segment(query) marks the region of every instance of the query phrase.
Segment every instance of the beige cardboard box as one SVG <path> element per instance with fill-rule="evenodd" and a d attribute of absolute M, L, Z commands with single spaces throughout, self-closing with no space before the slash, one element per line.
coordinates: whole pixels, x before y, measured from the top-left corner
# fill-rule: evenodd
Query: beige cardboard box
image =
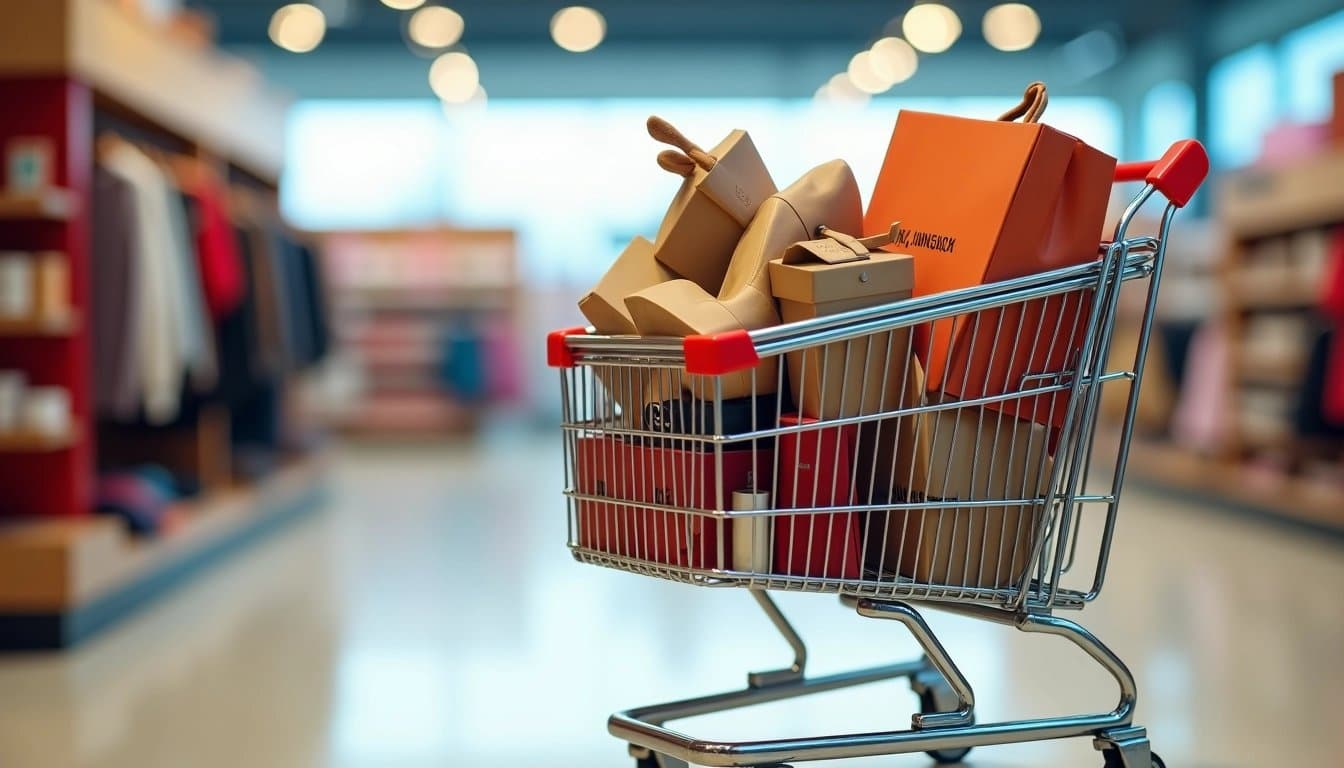
<path fill-rule="evenodd" d="M 867 505 L 883 503 L 888 500 L 908 501 L 912 487 L 921 499 L 929 475 L 930 431 L 927 427 L 927 415 L 907 415 L 859 424 L 854 472 L 855 476 L 856 503 Z M 906 360 L 905 371 L 888 371 L 888 377 L 901 376 L 902 396 L 894 408 L 903 410 L 924 405 L 924 374 L 917 357 L 912 355 Z"/>
<path fill-rule="evenodd" d="M 579 309 L 600 335 L 635 335 L 637 331 L 624 302 L 625 296 L 677 276 L 653 258 L 653 243 L 641 236 L 631 241 L 594 288 L 578 302 Z M 596 366 L 593 372 L 627 415 L 629 427 L 641 428 L 644 404 L 667 399 L 677 389 L 660 372 L 652 369 L 618 375 Z"/>
<path fill-rule="evenodd" d="M 678 274 L 694 282 L 710 294 L 718 294 L 734 250 L 744 231 L 763 202 L 778 191 L 750 137 L 745 131 L 735 130 L 707 153 L 716 161 L 710 170 L 696 164 L 692 174 L 686 178 L 668 210 L 655 240 L 654 258 Z"/>
<path fill-rule="evenodd" d="M 1028 569 L 1035 533 L 1043 512 L 1039 506 L 1017 505 L 960 507 L 950 504 L 946 507 L 869 515 L 869 566 L 888 572 L 895 570 L 920 582 L 965 587 L 998 588 L 1009 586 L 1020 580 Z M 922 422 L 930 432 L 929 472 L 923 495 L 929 500 L 984 501 L 999 499 L 1029 499 L 1045 495 L 1053 463 L 1047 452 L 1049 428 L 993 411 L 972 407 L 936 412 Z"/>
<path fill-rule="evenodd" d="M 901 329 L 787 354 L 787 366 L 795 405 L 805 417 L 824 419 L 885 412 L 900 407 L 910 350 L 909 329 Z M 907 255 L 878 251 L 862 257 L 840 247 L 842 253 L 832 256 L 795 246 L 782 258 L 769 262 L 771 291 L 779 301 L 782 321 L 788 323 L 889 303 L 910 297 L 913 285 L 913 259 Z M 808 245 L 828 242 L 812 240 Z"/>
<path fill-rule="evenodd" d="M 640 290 L 676 278 L 674 274 L 655 259 L 653 243 L 642 237 L 636 237 L 627 246 L 600 280 L 595 288 L 583 297 L 578 304 L 582 313 L 600 334 L 615 335 L 623 334 L 632 335 L 638 333 L 624 302 L 625 297 Z"/>

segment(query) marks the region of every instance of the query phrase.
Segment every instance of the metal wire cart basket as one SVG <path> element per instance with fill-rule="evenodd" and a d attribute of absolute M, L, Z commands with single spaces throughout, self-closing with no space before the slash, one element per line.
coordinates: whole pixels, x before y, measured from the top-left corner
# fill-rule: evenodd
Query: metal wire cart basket
<path fill-rule="evenodd" d="M 639 766 L 749 766 L 926 751 L 940 762 L 958 762 L 972 747 L 1091 735 L 1108 768 L 1161 766 L 1142 728 L 1133 725 L 1136 681 L 1119 657 L 1081 626 L 1056 612 L 1082 609 L 1099 596 L 1105 580 L 1170 224 L 1207 175 L 1208 157 L 1196 142 L 1179 142 L 1158 161 L 1119 165 L 1116 181 L 1145 181 L 1092 263 L 754 331 L 674 339 L 591 335 L 581 328 L 555 332 L 548 340 L 549 363 L 560 369 L 569 545 L 579 561 L 689 584 L 747 588 L 796 652 L 791 668 L 750 675 L 743 691 L 640 708 L 611 716 L 608 731 L 627 742 Z M 1116 679 L 1121 694 L 1113 711 L 977 725 L 973 689 L 915 608 L 917 604 L 1070 639 Z M 699 740 L 664 726 L 672 720 L 898 677 L 908 678 L 921 703 L 909 730 L 740 742 Z M 805 676 L 806 647 L 767 594 L 771 590 L 834 593 L 863 616 L 896 620 L 907 627 L 925 651 L 919 660 L 822 677 Z M 1136 355 L 1118 366 L 1110 353 L 1122 287 L 1147 293 Z M 1095 439 L 1101 396 L 1107 386 L 1126 389 L 1118 442 Z M 1159 192 L 1166 202 L 1155 237 L 1129 234 L 1137 211 Z M 931 360 L 929 339 L 954 324 L 964 343 Z M 808 403 L 813 419 L 792 413 L 791 402 Z"/>

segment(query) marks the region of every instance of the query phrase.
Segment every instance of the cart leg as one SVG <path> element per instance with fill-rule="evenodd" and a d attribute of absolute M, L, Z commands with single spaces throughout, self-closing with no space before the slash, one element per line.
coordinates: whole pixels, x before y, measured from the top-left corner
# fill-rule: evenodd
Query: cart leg
<path fill-rule="evenodd" d="M 1160 764 L 1153 753 L 1144 727 L 1126 727 L 1103 732 L 1094 739 L 1094 746 L 1105 755 L 1105 768 L 1151 768 Z"/>
<path fill-rule="evenodd" d="M 789 644 L 794 654 L 794 660 L 791 666 L 782 669 L 752 673 L 748 673 L 748 686 L 754 688 L 758 688 L 798 681 L 804 679 L 807 654 L 806 646 L 798 633 L 785 617 L 771 597 L 763 590 L 749 590 L 752 596 L 762 610 L 770 619 L 773 625 Z"/>
<path fill-rule="evenodd" d="M 974 718 L 974 694 L 969 682 L 960 671 L 918 611 L 906 603 L 860 599 L 857 605 L 858 613 L 866 617 L 896 620 L 905 625 L 924 650 L 926 657 L 942 680 L 926 673 L 912 677 L 912 686 L 919 695 L 930 689 L 937 690 L 937 682 L 945 681 L 956 695 L 956 702 L 946 702 L 956 709 L 924 714 L 914 714 L 911 725 L 915 730 L 971 724 Z"/>

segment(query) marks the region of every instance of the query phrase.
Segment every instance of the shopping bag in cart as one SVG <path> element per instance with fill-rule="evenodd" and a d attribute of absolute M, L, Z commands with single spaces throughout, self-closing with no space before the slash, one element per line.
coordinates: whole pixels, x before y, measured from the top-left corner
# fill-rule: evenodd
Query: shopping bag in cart
<path fill-rule="evenodd" d="M 844 425 L 784 433 L 780 439 L 778 474 L 778 510 L 853 505 L 854 483 L 852 472 L 856 425 Z M 775 517 L 773 568 L 778 573 L 816 578 L 858 578 L 860 563 L 859 515 L 852 512 L 779 515 Z M 780 420 L 780 427 L 795 427 L 818 423 L 817 419 L 785 414 Z"/>
<path fill-rule="evenodd" d="M 887 249 L 915 256 L 915 295 L 931 295 L 1096 259 L 1116 160 L 1074 137 L 1038 122 L 1048 102 L 1045 85 L 1033 82 L 1020 105 L 996 120 L 980 120 L 903 110 L 898 117 L 865 221 L 865 230 L 879 231 L 892 221 L 902 221 L 901 239 Z M 1002 309 L 993 317 L 964 316 L 940 321 L 917 331 L 917 345 L 925 366 L 929 389 L 967 398 L 1019 389 L 1024 376 L 1063 371 L 1085 336 L 1081 328 L 1089 312 L 1058 298 Z M 1039 399 L 1010 399 L 995 407 L 1039 422 L 1058 425 L 1064 419 L 1064 397 Z"/>

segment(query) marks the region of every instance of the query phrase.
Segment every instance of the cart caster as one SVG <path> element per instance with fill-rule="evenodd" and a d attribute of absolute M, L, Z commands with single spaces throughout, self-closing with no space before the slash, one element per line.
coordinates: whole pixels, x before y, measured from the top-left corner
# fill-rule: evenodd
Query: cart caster
<path fill-rule="evenodd" d="M 952 707 L 956 706 L 956 695 L 946 683 L 940 679 L 937 683 L 932 684 L 919 693 L 921 714 L 930 714 L 938 712 L 948 711 L 949 701 Z M 971 750 L 970 746 L 964 748 L 932 750 L 926 752 L 937 764 L 954 764 L 962 762 Z M 973 714 L 968 725 L 973 725 L 975 721 Z M 1109 764 L 1105 768 L 1111 768 Z"/>
<path fill-rule="evenodd" d="M 1104 751 L 1104 768 L 1131 768 L 1125 762 L 1119 751 L 1113 749 Z M 1156 752 L 1150 754 L 1150 760 L 1151 768 L 1166 768 L 1166 764 Z"/>
<path fill-rule="evenodd" d="M 631 744 L 628 748 L 629 753 L 635 760 L 635 768 L 690 768 L 686 762 L 666 755 L 660 755 L 648 749 Z"/>

